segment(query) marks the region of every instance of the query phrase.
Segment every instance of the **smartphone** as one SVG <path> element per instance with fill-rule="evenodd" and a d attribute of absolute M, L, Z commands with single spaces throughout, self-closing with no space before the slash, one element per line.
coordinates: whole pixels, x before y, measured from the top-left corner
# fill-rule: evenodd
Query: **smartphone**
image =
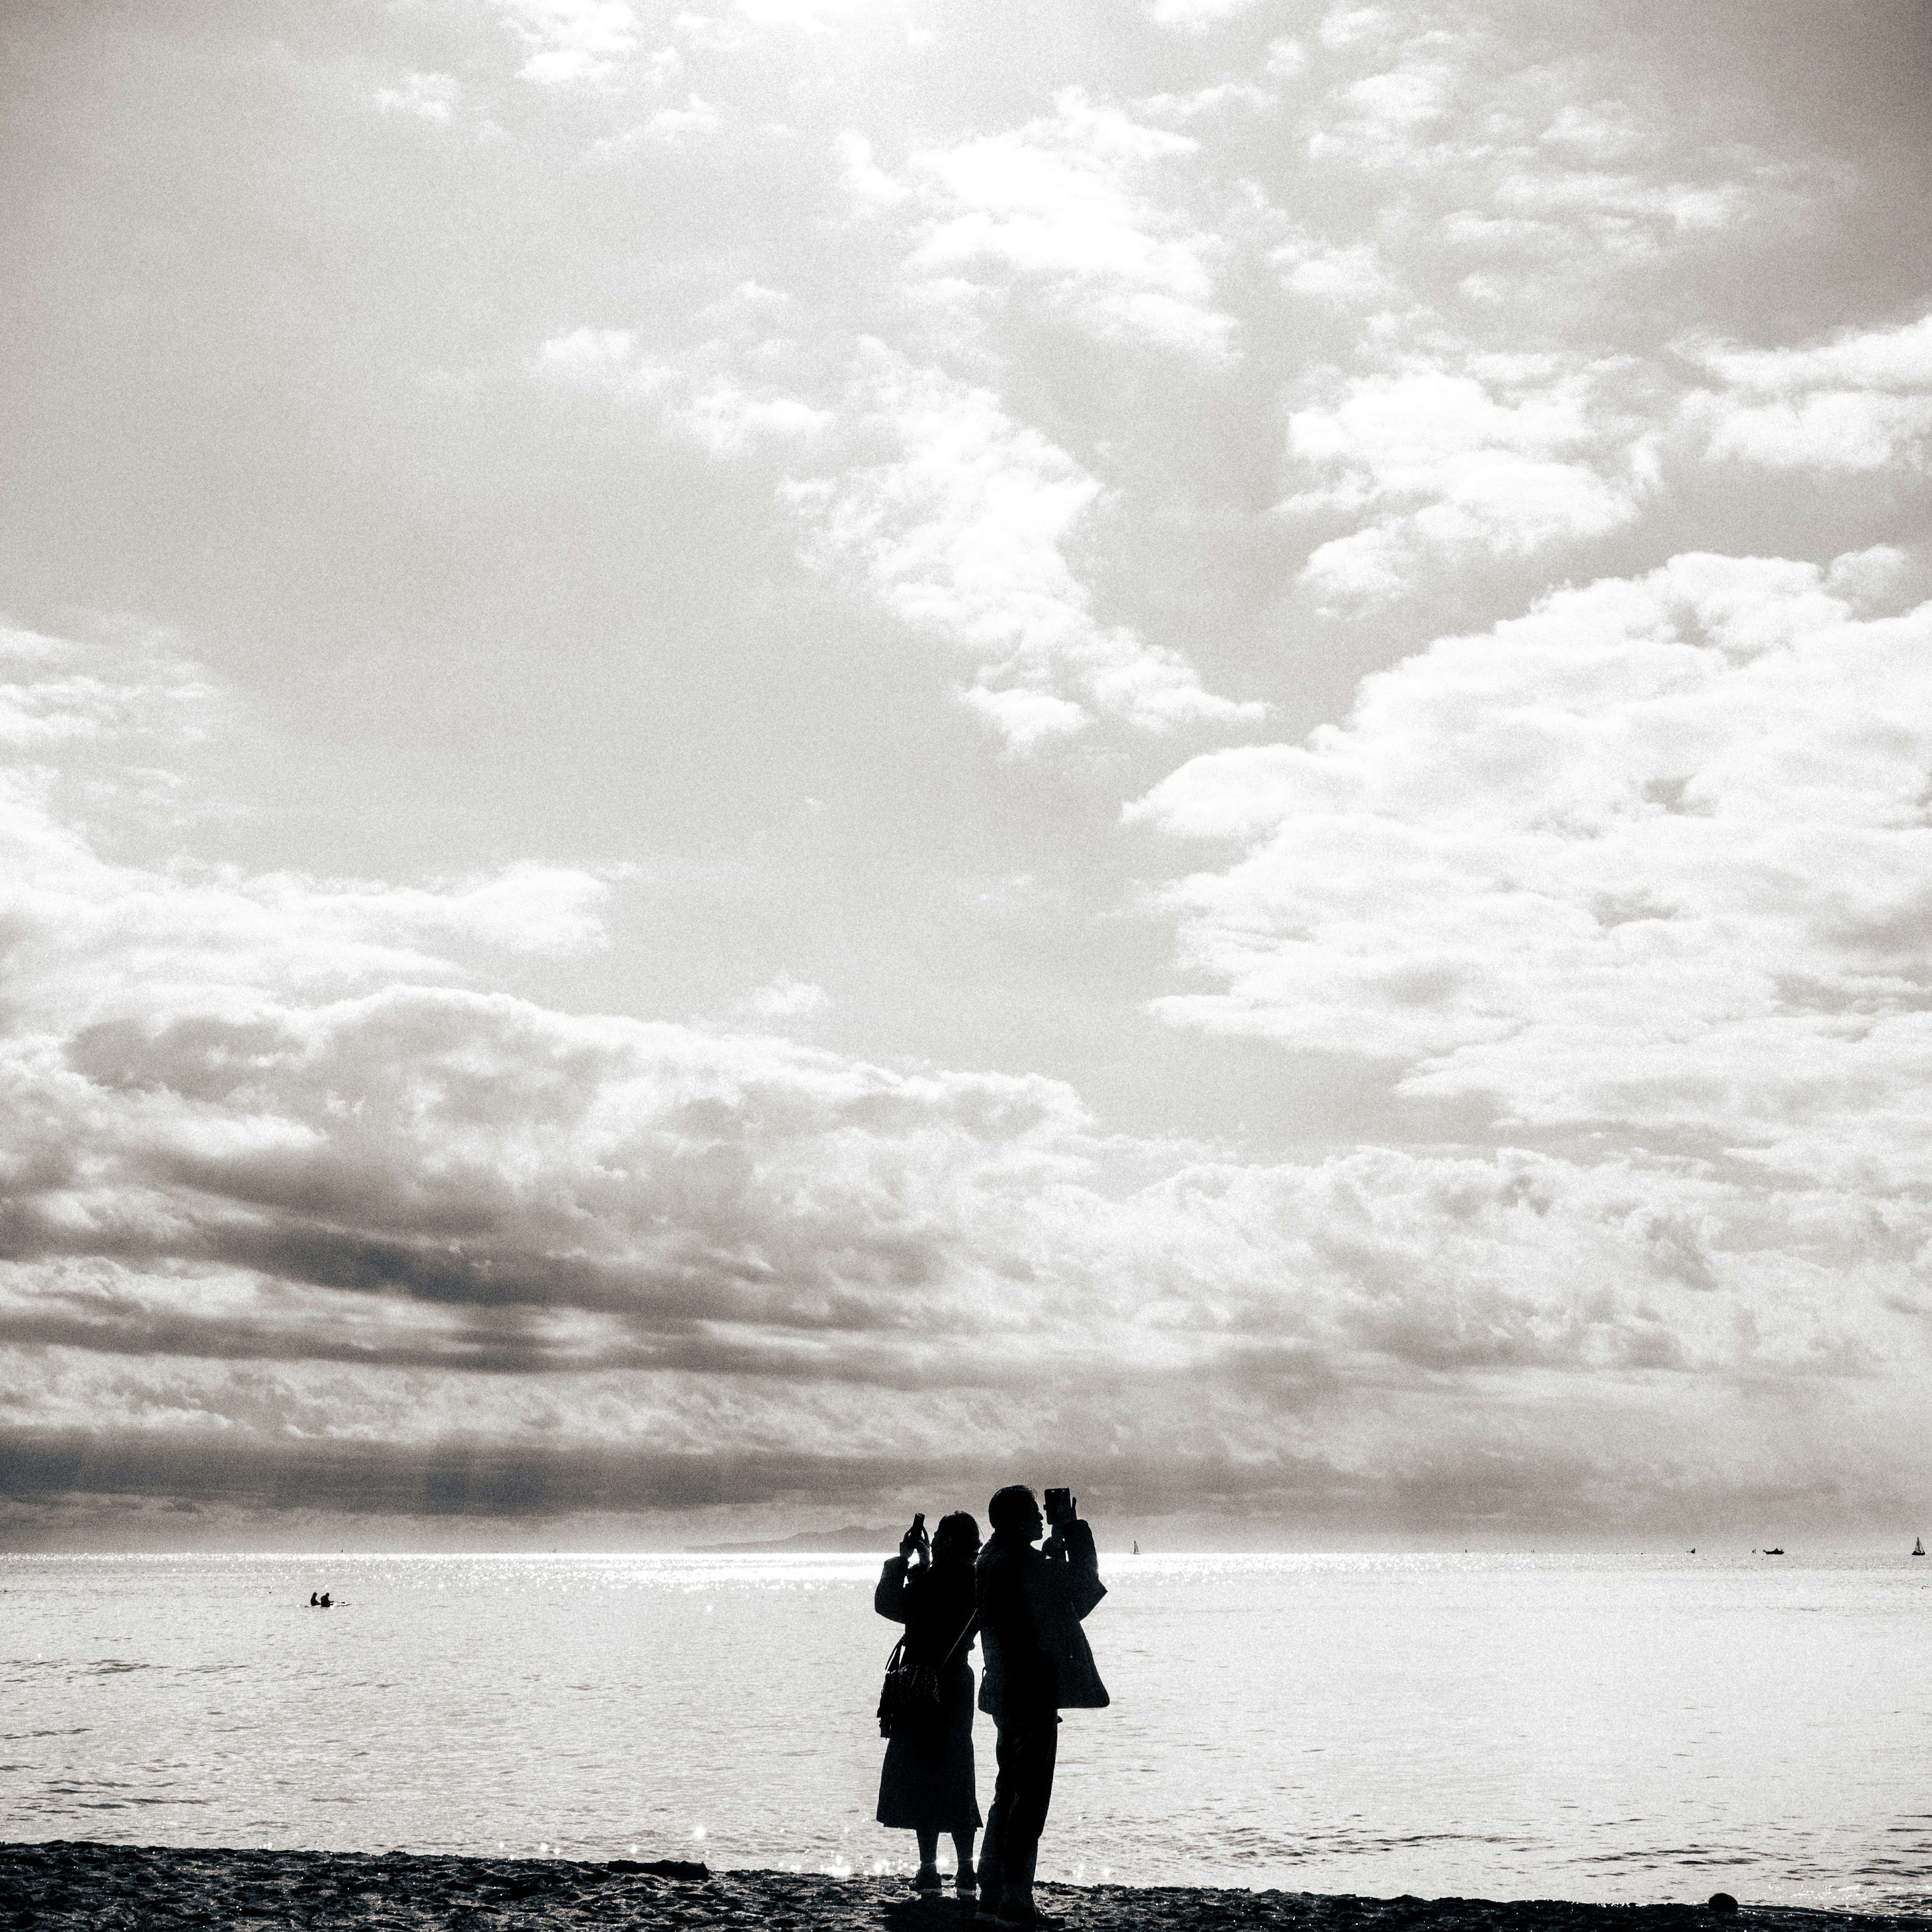
<path fill-rule="evenodd" d="M 1056 1528 L 1063 1526 L 1073 1521 L 1073 1504 L 1070 1488 L 1047 1488 L 1044 1498 L 1044 1513 L 1048 1522 Z"/>

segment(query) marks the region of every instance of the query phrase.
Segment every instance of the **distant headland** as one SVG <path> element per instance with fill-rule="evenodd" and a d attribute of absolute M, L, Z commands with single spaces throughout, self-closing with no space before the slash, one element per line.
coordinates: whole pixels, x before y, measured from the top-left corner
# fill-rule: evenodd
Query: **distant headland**
<path fill-rule="evenodd" d="M 852 1525 L 836 1530 L 798 1532 L 782 1540 L 736 1541 L 686 1546 L 684 1553 L 698 1555 L 740 1554 L 890 1553 L 896 1546 L 901 1530 L 891 1527 L 873 1527 Z"/>

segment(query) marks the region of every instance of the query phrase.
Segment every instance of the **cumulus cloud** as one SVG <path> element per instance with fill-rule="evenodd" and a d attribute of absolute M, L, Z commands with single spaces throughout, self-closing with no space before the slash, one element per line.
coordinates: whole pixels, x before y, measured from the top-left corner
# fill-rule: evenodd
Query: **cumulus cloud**
<path fill-rule="evenodd" d="M 406 76 L 400 88 L 379 88 L 375 96 L 378 106 L 389 112 L 406 113 L 439 125 L 449 125 L 463 98 L 460 84 L 452 75 L 417 72 Z"/>
<path fill-rule="evenodd" d="M 1144 185 L 1162 164 L 1196 152 L 1193 139 L 1136 122 L 1117 108 L 1094 103 L 1078 88 L 1057 95 L 1053 113 L 1012 130 L 916 154 L 912 164 L 934 211 L 902 272 L 926 300 L 971 298 L 974 275 L 991 267 L 1037 293 L 1051 310 L 1099 338 L 1137 340 L 1214 361 L 1227 354 L 1234 320 L 1216 305 L 1210 263 L 1216 241 L 1150 199 Z"/>
<path fill-rule="evenodd" d="M 1216 82 L 1184 94 L 1163 93 L 1142 97 L 1133 104 L 1136 114 L 1156 122 L 1189 120 L 1232 110 L 1263 110 L 1276 106 L 1276 98 L 1262 87 L 1244 80 Z"/>
<path fill-rule="evenodd" d="M 799 980 L 783 972 L 748 996 L 744 1003 L 746 1012 L 760 1020 L 778 1021 L 806 1017 L 825 1009 L 830 999 L 822 986 L 811 982 Z"/>
<path fill-rule="evenodd" d="M 795 29 L 814 34 L 829 33 L 838 22 L 856 11 L 865 0 L 738 0 L 739 10 L 750 21 L 759 25 Z"/>
<path fill-rule="evenodd" d="M 1469 1142 L 1243 1156 L 1106 1130 L 1070 1085 L 996 1071 L 1011 1030 L 911 1064 L 811 1045 L 865 1024 L 821 988 L 746 959 L 686 988 L 706 1020 L 566 1011 L 526 994 L 590 973 L 532 964 L 662 935 L 644 883 L 611 868 L 503 862 L 465 875 L 346 878 L 166 856 L 170 824 L 218 854 L 215 813 L 176 754 L 237 701 L 160 648 L 0 639 L 0 1490 L 57 1526 L 64 1496 L 466 1514 L 806 1506 L 868 1511 L 910 1483 L 981 1495 L 1017 1460 L 1064 1471 L 1108 1509 L 1221 1508 L 1359 1533 L 1372 1525 L 1514 1531 L 1807 1510 L 1837 1526 L 1924 1486 L 1927 362 L 1922 290 L 1869 262 L 1868 297 L 1798 272 L 1887 191 L 1856 128 L 1822 134 L 1769 58 L 1708 91 L 1608 16 L 1584 38 L 1526 34 L 1520 10 L 1150 0 L 1067 27 L 1107 37 L 1084 92 L 967 6 L 909 28 L 856 0 L 747 0 L 663 16 L 620 0 L 502 0 L 359 70 L 344 128 L 440 170 L 440 146 L 396 134 L 478 118 L 492 167 L 398 202 L 440 286 L 457 194 L 494 237 L 460 328 L 440 299 L 332 330 L 422 406 L 382 389 L 384 477 L 421 478 L 474 434 L 478 489 L 537 446 L 574 549 L 530 550 L 577 568 L 603 524 L 655 516 L 663 464 L 554 459 L 606 432 L 662 436 L 730 466 L 700 517 L 716 570 L 775 566 L 744 504 L 781 503 L 820 584 L 890 620 L 841 642 L 839 676 L 866 652 L 928 648 L 956 667 L 958 699 L 1046 770 L 971 777 L 1030 893 L 984 890 L 934 862 L 952 904 L 1001 921 L 1054 896 L 1076 852 L 1094 904 L 1142 858 L 1138 917 L 1167 897 L 1183 971 L 1160 1010 L 1180 1025 L 1256 1035 L 1243 1078 L 1334 1082 L 1351 1119 Z M 1154 784 L 1132 816 L 1162 836 L 1108 852 L 1090 814 L 1146 789 L 1160 734 L 1255 736 L 1242 689 L 1342 721 L 1296 744 L 1244 744 Z M 1089 934 L 984 1003 L 1075 1000 Z M 595 550 L 614 609 L 652 592 L 623 544 Z M 773 957 L 826 958 L 812 920 L 774 905 Z M 650 613 L 667 658 L 704 645 L 673 598 Z M 543 394 L 472 406 L 520 359 Z M 1718 552 L 1862 545 L 1826 564 Z M 387 503 L 399 528 L 448 508 L 422 494 Z M 1774 308 L 1756 298 L 1768 262 L 1786 264 Z"/>
<path fill-rule="evenodd" d="M 532 361 L 533 372 L 552 380 L 598 382 L 628 394 L 648 395 L 664 387 L 676 373 L 637 356 L 635 332 L 627 329 L 581 326 L 551 338 L 542 344 Z"/>
<path fill-rule="evenodd" d="M 1158 26 L 1190 32 L 1200 32 L 1250 10 L 1256 0 L 1148 0 L 1148 15 Z"/>
<path fill-rule="evenodd" d="M 1700 405 L 1670 303 L 1631 305 L 1629 286 L 1664 263 L 1719 262 L 1737 238 L 1803 210 L 1831 190 L 1798 164 L 1688 137 L 1657 101 L 1602 87 L 1587 58 L 1526 62 L 1492 13 L 1331 8 L 1310 50 L 1293 48 L 1306 103 L 1292 113 L 1304 165 L 1278 189 L 1286 234 L 1269 251 L 1284 292 L 1305 310 L 1346 323 L 1346 352 L 1284 371 L 1284 492 L 1279 508 L 1308 533 L 1303 592 L 1335 614 L 1411 599 L 1531 561 L 1582 556 L 1652 512 L 1667 454 L 1697 434 L 1710 453 L 1772 461 L 1806 436 L 1848 462 L 1884 463 L 1918 430 L 1916 404 L 1900 395 L 1805 400 L 1722 392 Z"/>
<path fill-rule="evenodd" d="M 673 147 L 685 145 L 715 134 L 723 124 L 724 117 L 716 106 L 692 93 L 681 108 L 668 105 L 656 110 L 647 120 L 620 138 L 624 144 L 649 141 Z"/>
<path fill-rule="evenodd" d="M 1263 716 L 1258 704 L 1237 703 L 1208 692 L 1180 656 L 1096 618 L 1089 592 L 1072 571 L 1067 552 L 1076 527 L 1102 492 L 1099 480 L 1039 433 L 1012 420 L 992 392 L 915 366 L 876 344 L 866 350 L 860 390 L 870 421 L 897 447 L 886 462 L 787 484 L 786 493 L 817 526 L 809 554 L 826 565 L 856 564 L 884 604 L 911 626 L 946 638 L 982 665 L 967 697 L 1018 750 L 1084 727 L 1096 713 L 1158 730 L 1186 720 L 1234 721 Z"/>
<path fill-rule="evenodd" d="M 1304 576 L 1322 596 L 1363 600 L 1395 592 L 1407 586 L 1419 554 L 1448 558 L 1534 552 L 1560 540 L 1601 536 L 1633 518 L 1648 476 L 1627 422 L 1601 404 L 1601 372 L 1534 357 L 1484 357 L 1462 371 L 1429 366 L 1338 381 L 1332 402 L 1297 409 L 1288 419 L 1290 454 L 1322 482 L 1284 502 L 1284 511 L 1369 511 L 1376 519 L 1352 534 L 1321 544 L 1309 558 Z M 1297 272 L 1346 273 L 1349 266 L 1322 256 L 1299 264 Z"/>
<path fill-rule="evenodd" d="M 822 338 L 806 351 L 790 332 L 810 325 L 792 296 L 748 284 L 703 310 L 713 332 L 680 348 L 648 351 L 633 330 L 580 326 L 553 336 L 532 358 L 535 374 L 654 400 L 662 422 L 721 458 L 767 461 L 806 531 L 802 554 L 814 567 L 846 576 L 910 628 L 951 646 L 973 668 L 961 697 L 1015 752 L 1032 752 L 1109 718 L 1156 730 L 1185 722 L 1240 724 L 1264 716 L 1264 706 L 1210 693 L 1180 651 L 1099 616 L 1073 557 L 1105 487 L 1094 471 L 1018 412 L 998 388 L 987 348 L 992 312 L 1012 305 L 1096 339 L 1219 366 L 1228 356 L 1234 324 L 1215 301 L 1216 238 L 1158 198 L 1162 170 L 1196 154 L 1198 144 L 1070 88 L 1055 97 L 1052 115 L 912 154 L 896 172 L 881 166 L 869 139 L 846 128 L 832 142 L 848 228 L 890 223 L 902 238 L 890 304 L 919 317 L 926 338 L 915 353 L 873 333 L 854 333 L 834 355 Z"/>
<path fill-rule="evenodd" d="M 1239 840 L 1244 856 L 1180 888 L 1187 958 L 1226 988 L 1163 1000 L 1170 1018 L 1390 1060 L 1412 1092 L 1487 1094 L 1518 1121 L 1677 1133 L 1796 1171 L 1899 1187 L 1924 1160 L 1932 835 L 1924 818 L 1932 608 L 1861 620 L 1814 565 L 1687 555 L 1646 576 L 1552 593 L 1527 616 L 1433 647 L 1364 683 L 1349 719 L 1298 746 L 1209 755 L 1180 769 L 1134 809 L 1174 832 Z"/>
<path fill-rule="evenodd" d="M 218 694 L 195 668 L 160 650 L 134 647 L 123 653 L 88 653 L 62 639 L 0 624 L 0 750 L 22 761 L 9 776 L 22 787 L 44 784 L 60 769 L 58 760 L 88 745 L 106 745 L 124 758 L 130 745 L 145 741 L 165 742 L 196 735 L 218 708 Z"/>
<path fill-rule="evenodd" d="M 546 86 L 604 82 L 619 74 L 642 44 L 637 19 L 627 0 L 496 0 L 506 24 L 524 48 L 527 58 L 520 71 L 524 78 Z"/>
<path fill-rule="evenodd" d="M 913 197 L 913 186 L 879 166 L 871 140 L 855 129 L 840 129 L 834 145 L 840 158 L 839 183 L 849 204 L 862 214 L 872 214 L 898 206 Z"/>
<path fill-rule="evenodd" d="M 749 393 L 728 378 L 718 377 L 698 390 L 686 401 L 666 408 L 666 418 L 692 436 L 715 455 L 726 456 L 738 453 L 754 440 L 809 439 L 828 428 L 836 419 L 833 411 L 814 408 L 794 397 L 778 394 L 761 397 Z"/>
<path fill-rule="evenodd" d="M 1859 1202 L 1822 1188 L 1776 1199 L 1690 1166 L 1580 1166 L 1550 1155 L 1345 1152 L 1312 1164 L 1245 1165 L 1204 1149 L 1100 1134 L 1070 1089 L 1048 1078 L 869 1064 L 773 1036 L 550 1010 L 491 988 L 478 961 L 430 944 L 494 942 L 526 882 L 437 889 L 145 872 L 106 861 L 30 786 L 0 796 L 10 851 L 5 1027 L 0 1036 L 0 1457 L 26 1534 L 54 1535 L 74 1492 L 424 1514 L 627 1513 L 893 1493 L 914 1480 L 981 1486 L 1015 1456 L 1052 1458 L 1121 1509 L 1266 1509 L 1284 1520 L 1556 1522 L 1714 1507 L 1772 1468 L 1800 1496 L 1824 1480 L 1808 1445 L 1725 1396 L 1767 1378 L 1848 1386 L 1878 1426 L 1918 1413 L 1886 1366 L 1918 1346 L 1911 1271 L 1923 1213 L 1902 1202 L 1887 1244 L 1870 1244 Z M 1792 579 L 1784 626 L 1744 622 L 1725 646 L 1741 664 L 1801 647 L 1829 597 Z M 782 976 L 752 998 L 764 1019 L 808 1012 L 820 990 Z M 83 665 L 44 654 L 28 663 L 70 687 Z M 1634 1401 L 1646 1418 L 1640 1453 L 1622 1419 Z M 1710 1401 L 1736 1408 L 1714 1450 Z M 1706 620 L 1730 607 L 1700 578 Z"/>
<path fill-rule="evenodd" d="M 1125 107 L 1095 89 L 1062 88 L 1030 111 L 923 145 L 839 79 L 839 35 L 793 30 L 836 25 L 838 8 L 773 6 L 680 20 L 694 92 L 596 144 L 610 153 L 677 144 L 691 154 L 722 123 L 775 130 L 827 191 L 801 285 L 817 291 L 779 341 L 748 334 L 658 346 L 650 361 L 716 396 L 681 424 L 726 458 L 766 454 L 764 430 L 740 425 L 731 396 L 780 411 L 832 412 L 859 441 L 873 412 L 848 377 L 865 339 L 971 393 L 1099 476 L 1172 468 L 1178 426 L 1162 421 L 1164 449 L 1129 452 L 1120 422 L 1065 425 L 1065 385 L 1046 413 L 1036 382 L 1041 335 L 1076 337 L 1126 362 L 1169 358 L 1193 382 L 1272 382 L 1283 428 L 1276 509 L 1299 560 L 1300 600 L 1331 618 L 1504 581 L 1514 596 L 1532 566 L 1576 575 L 1609 566 L 1612 544 L 1669 511 L 1673 462 L 1923 475 L 1928 433 L 1922 326 L 1849 333 L 1835 345 L 1756 350 L 1690 340 L 1670 285 L 1743 273 L 1768 233 L 1816 224 L 1846 186 L 1821 157 L 1761 149 L 1692 116 L 1649 75 L 1593 47 L 1527 53 L 1508 10 L 1334 5 L 1186 92 L 1144 92 Z M 573 76 L 619 59 L 647 67 L 638 20 L 585 0 L 517 0 L 516 26 Z M 1095 708 L 1078 690 L 1028 688 L 970 701 L 1020 742 L 1047 744 Z M 1236 0 L 1148 0 L 1167 68 L 1210 26 L 1248 16 Z M 1277 128 L 1264 164 L 1241 146 L 1258 110 Z M 1219 514 L 1179 501 L 1153 512 L 1171 530 Z M 878 460 L 856 459 L 849 494 L 864 497 Z M 757 90 L 804 62 L 813 81 Z M 814 462 L 791 466 L 808 486 L 829 474 Z"/>
<path fill-rule="evenodd" d="M 532 366 L 550 379 L 592 382 L 620 395 L 655 398 L 664 422 L 722 458 L 757 449 L 786 471 L 777 488 L 805 524 L 804 558 L 817 568 L 850 573 L 907 626 L 947 644 L 975 668 L 963 698 L 1018 752 L 1085 729 L 1099 717 L 1158 731 L 1188 722 L 1237 723 L 1262 718 L 1265 707 L 1210 693 L 1181 654 L 1099 618 L 1070 557 L 1078 530 L 1103 492 L 1100 481 L 1040 433 L 1012 418 L 993 392 L 913 362 L 875 340 L 861 340 L 835 406 L 817 406 L 767 383 L 755 392 L 725 371 L 742 365 L 728 340 L 716 342 L 682 366 L 645 356 L 629 331 L 577 328 L 544 344 Z M 754 286 L 729 306 L 762 315 L 778 297 Z M 701 379 L 698 369 L 722 363 L 722 372 Z"/>
<path fill-rule="evenodd" d="M 817 408 L 770 382 L 753 386 L 722 370 L 706 376 L 670 362 L 654 359 L 641 351 L 634 331 L 580 327 L 547 340 L 532 360 L 534 372 L 551 380 L 585 383 L 624 398 L 655 399 L 661 422 L 718 458 L 738 456 L 750 450 L 810 440 L 836 422 L 832 410 Z"/>
<path fill-rule="evenodd" d="M 1684 399 L 1684 418 L 1705 439 L 1705 456 L 1778 468 L 1869 472 L 1898 467 L 1924 472 L 1932 449 L 1932 316 L 1894 330 L 1845 333 L 1822 346 L 1762 350 L 1708 346 L 1696 358 L 1724 386 L 1698 389 Z"/>

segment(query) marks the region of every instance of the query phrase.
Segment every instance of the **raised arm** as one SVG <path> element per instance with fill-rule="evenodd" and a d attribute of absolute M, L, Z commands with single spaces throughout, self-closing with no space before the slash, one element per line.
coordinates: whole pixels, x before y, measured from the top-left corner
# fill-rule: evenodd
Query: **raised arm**
<path fill-rule="evenodd" d="M 905 1622 L 905 1586 L 910 1565 L 916 1558 L 919 1568 L 922 1571 L 931 1559 L 922 1513 L 915 1516 L 912 1525 L 901 1538 L 897 1557 L 886 1561 L 874 1594 L 874 1609 L 878 1615 L 901 1623 Z"/>
<path fill-rule="evenodd" d="M 1090 1525 L 1077 1519 L 1060 1527 L 1048 1550 L 1049 1559 L 1060 1566 L 1065 1599 L 1077 1617 L 1083 1620 L 1108 1593 L 1098 1572 L 1097 1555 Z"/>
<path fill-rule="evenodd" d="M 877 1614 L 902 1624 L 905 1621 L 904 1592 L 908 1568 L 908 1558 L 902 1554 L 886 1561 L 874 1592 L 874 1606 Z"/>

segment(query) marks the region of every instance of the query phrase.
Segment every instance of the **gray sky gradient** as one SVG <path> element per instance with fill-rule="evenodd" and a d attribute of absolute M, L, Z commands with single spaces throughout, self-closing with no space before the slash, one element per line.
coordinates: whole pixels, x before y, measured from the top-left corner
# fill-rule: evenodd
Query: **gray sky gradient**
<path fill-rule="evenodd" d="M 998 1480 L 1070 1479 L 1103 1520 L 1191 1542 L 1894 1534 L 1932 1490 L 1927 1398 L 1932 750 L 1932 26 L 1913 0 L 1564 6 L 873 0 L 428 0 L 343 7 L 62 3 L 9 16 L 0 372 L 0 1539 L 12 1545 L 684 1540 L 980 1503 Z"/>

